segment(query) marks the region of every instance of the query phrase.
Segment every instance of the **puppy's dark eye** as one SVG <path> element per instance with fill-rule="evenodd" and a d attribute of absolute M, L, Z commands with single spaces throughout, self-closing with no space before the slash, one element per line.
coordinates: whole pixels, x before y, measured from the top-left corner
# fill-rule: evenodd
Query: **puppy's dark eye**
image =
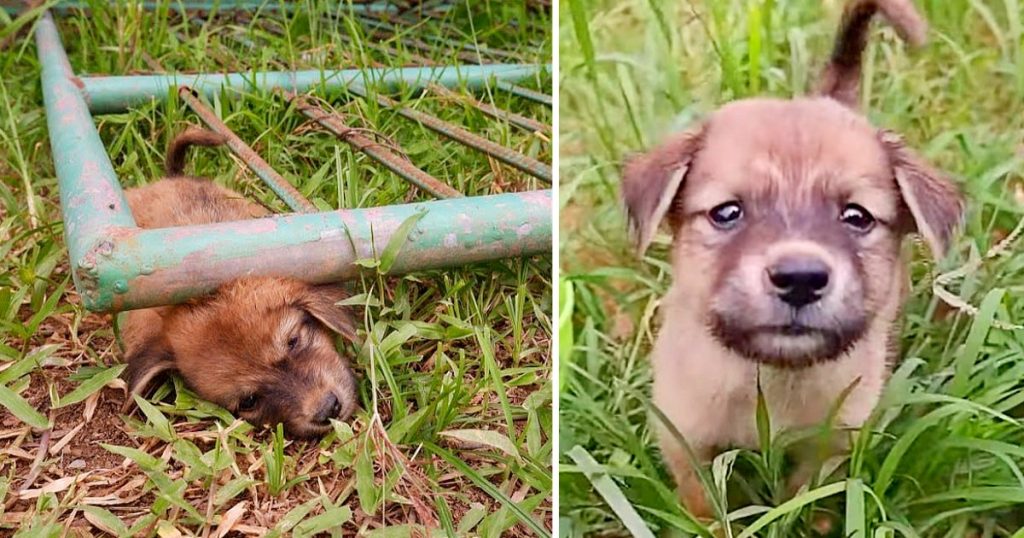
<path fill-rule="evenodd" d="M 854 230 L 860 232 L 867 232 L 873 227 L 876 221 L 874 217 L 863 207 L 857 204 L 850 203 L 845 206 L 840 215 L 840 220 L 849 227 Z"/>
<path fill-rule="evenodd" d="M 734 201 L 730 201 L 714 207 L 708 213 L 708 217 L 712 224 L 721 229 L 728 229 L 733 227 L 740 221 L 743 216 L 743 209 L 739 202 Z"/>
<path fill-rule="evenodd" d="M 288 339 L 288 340 L 286 344 L 288 349 L 288 351 L 294 351 L 296 348 L 298 344 L 299 340 L 298 336 L 293 336 Z"/>
<path fill-rule="evenodd" d="M 252 411 L 255 408 L 259 401 L 259 396 L 256 394 L 249 394 L 240 400 L 238 408 L 239 411 L 244 412 Z"/>

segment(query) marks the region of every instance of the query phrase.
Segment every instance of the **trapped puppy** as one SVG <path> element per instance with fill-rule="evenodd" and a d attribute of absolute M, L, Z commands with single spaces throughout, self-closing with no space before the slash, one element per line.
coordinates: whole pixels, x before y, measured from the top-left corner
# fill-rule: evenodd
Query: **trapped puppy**
<path fill-rule="evenodd" d="M 837 415 L 839 426 L 858 427 L 877 403 L 893 353 L 901 303 L 908 289 L 908 276 L 901 255 L 901 239 L 910 232 L 922 235 L 936 258 L 944 254 L 962 214 L 962 200 L 956 186 L 922 160 L 893 133 L 874 127 L 855 110 L 862 53 L 871 18 L 879 10 L 908 42 L 923 43 L 927 27 L 909 0 L 862 0 L 848 4 L 818 96 L 788 100 L 757 98 L 733 102 L 715 111 L 699 128 L 677 135 L 625 165 L 622 190 L 630 225 L 642 253 L 665 217 L 673 230 L 673 285 L 662 301 L 663 324 L 653 349 L 654 401 L 706 463 L 721 447 L 758 447 L 755 413 L 758 381 L 766 399 L 773 430 L 790 429 L 822 424 L 843 390 L 852 387 Z M 712 514 L 687 455 L 658 420 L 662 452 L 677 482 L 683 503 L 697 516 Z"/>
<path fill-rule="evenodd" d="M 357 405 L 356 382 L 346 360 L 335 350 L 334 333 L 354 341 L 356 328 L 346 309 L 335 304 L 346 297 L 340 285 L 311 285 L 292 278 L 246 277 L 225 284 L 213 293 L 182 304 L 128 312 L 122 330 L 128 366 L 124 374 L 132 394 L 141 391 L 160 373 L 176 370 L 199 396 L 226 408 L 256 425 L 284 424 L 290 434 L 301 437 L 321 435 L 330 428 L 329 419 L 346 419 Z M 191 145 L 216 146 L 224 141 L 218 134 L 191 127 L 171 142 L 166 158 L 166 177 L 147 186 L 128 190 L 126 196 L 136 221 L 142 229 L 203 224 L 269 216 L 267 209 L 207 180 L 183 176 L 186 152 Z"/>

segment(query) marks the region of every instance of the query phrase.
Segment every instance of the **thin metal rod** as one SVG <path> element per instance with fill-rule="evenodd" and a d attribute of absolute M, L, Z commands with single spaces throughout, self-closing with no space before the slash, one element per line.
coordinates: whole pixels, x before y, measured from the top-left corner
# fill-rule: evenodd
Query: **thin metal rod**
<path fill-rule="evenodd" d="M 425 113 L 405 106 L 386 96 L 377 94 L 376 99 L 380 105 L 393 110 L 400 115 L 457 142 L 482 152 L 502 162 L 550 184 L 552 180 L 552 170 L 550 166 L 532 158 L 490 141 L 460 127 Z M 349 86 L 349 91 L 364 98 L 370 98 L 369 92 L 357 85 Z"/>
<path fill-rule="evenodd" d="M 545 104 L 549 106 L 553 106 L 553 101 L 552 96 L 539 92 L 501 80 L 497 80 L 494 84 L 494 88 L 537 102 Z"/>
<path fill-rule="evenodd" d="M 368 156 L 410 183 L 438 198 L 452 198 L 464 196 L 460 192 L 415 166 L 404 157 L 394 153 L 385 146 L 366 136 L 358 129 L 351 128 L 344 124 L 339 117 L 312 103 L 310 99 L 305 97 L 298 97 L 294 94 L 286 93 L 288 100 L 294 102 L 298 110 L 327 129 L 340 139 Z"/>
<path fill-rule="evenodd" d="M 225 89 L 240 94 L 258 90 L 286 89 L 300 93 L 314 87 L 330 89 L 343 89 L 356 84 L 394 90 L 400 86 L 421 89 L 431 82 L 448 87 L 465 86 L 470 89 L 483 89 L 492 79 L 510 81 L 525 80 L 550 67 L 543 65 L 492 64 L 483 66 L 469 65 L 402 68 L 286 71 L 271 71 L 244 73 L 206 74 L 177 74 L 137 76 L 82 77 L 79 82 L 91 112 L 97 114 L 122 112 L 134 106 L 166 97 L 168 89 L 185 85 L 194 89 L 207 99 Z"/>
<path fill-rule="evenodd" d="M 112 247 L 97 263 L 97 293 L 88 296 L 85 306 L 91 310 L 123 310 L 175 303 L 212 290 L 221 284 L 241 276 L 288 276 L 312 282 L 327 282 L 353 278 L 365 270 L 354 262 L 379 256 L 403 222 L 417 214 L 423 214 L 407 238 L 390 271 L 393 275 L 511 257 L 550 255 L 552 241 L 551 190 L 467 197 L 410 204 L 282 216 L 180 228 L 120 230 L 108 240 Z"/>
<path fill-rule="evenodd" d="M 319 210 L 309 200 L 283 177 L 279 174 L 247 144 L 239 137 L 222 121 L 218 118 L 215 112 L 208 107 L 187 87 L 181 87 L 179 91 L 179 96 L 207 127 L 225 137 L 228 148 L 282 200 L 294 211 L 308 213 Z"/>
<path fill-rule="evenodd" d="M 482 112 L 497 119 L 505 121 L 520 128 L 530 132 L 541 132 L 548 133 L 551 131 L 551 127 L 539 121 L 511 112 L 503 110 L 481 101 L 470 95 L 457 93 L 442 86 L 432 84 L 427 88 L 432 92 L 449 99 L 464 102 L 476 108 Z"/>

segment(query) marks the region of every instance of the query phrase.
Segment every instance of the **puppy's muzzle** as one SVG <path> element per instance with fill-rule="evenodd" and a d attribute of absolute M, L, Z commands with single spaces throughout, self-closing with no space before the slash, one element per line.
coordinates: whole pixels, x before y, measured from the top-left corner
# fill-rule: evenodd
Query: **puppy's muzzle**
<path fill-rule="evenodd" d="M 330 394 L 321 404 L 321 405 L 314 417 L 314 422 L 323 425 L 329 424 L 330 419 L 335 418 L 339 418 L 342 408 L 341 404 L 336 395 Z"/>
<path fill-rule="evenodd" d="M 794 308 L 800 308 L 818 301 L 828 291 L 831 271 L 828 265 L 818 257 L 809 255 L 789 255 L 781 258 L 766 268 L 766 274 L 770 290 L 781 300 Z"/>

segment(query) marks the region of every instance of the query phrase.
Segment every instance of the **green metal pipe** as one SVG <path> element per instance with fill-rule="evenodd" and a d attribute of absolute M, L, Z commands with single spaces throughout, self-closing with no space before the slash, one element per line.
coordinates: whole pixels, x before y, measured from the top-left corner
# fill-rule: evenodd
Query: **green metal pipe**
<path fill-rule="evenodd" d="M 97 274 L 96 258 L 88 256 L 93 252 L 106 253 L 114 246 L 103 239 L 106 231 L 113 228 L 132 228 L 136 225 L 110 160 L 78 86 L 53 19 L 49 13 L 45 13 L 38 21 L 35 33 L 49 138 L 58 181 L 63 217 L 65 241 L 69 249 L 73 277 L 77 288 L 81 290 L 94 286 Z M 84 293 L 86 302 L 91 299 Z"/>
<path fill-rule="evenodd" d="M 494 88 L 537 102 L 553 107 L 553 98 L 549 95 L 516 85 L 504 80 L 495 80 Z"/>
<path fill-rule="evenodd" d="M 550 133 L 551 127 L 534 119 L 501 109 L 480 101 L 471 95 L 457 93 L 445 87 L 436 85 L 431 85 L 427 88 L 432 92 L 446 99 L 467 104 L 494 118 L 505 121 L 528 132 Z"/>
<path fill-rule="evenodd" d="M 293 211 L 309 213 L 318 209 L 290 183 L 273 169 L 271 165 L 261 158 L 259 154 L 234 133 L 215 113 L 195 96 L 190 88 L 182 86 L 179 90 L 179 95 L 186 104 L 201 120 L 207 127 L 225 137 L 228 148 L 254 173 L 270 187 Z"/>
<path fill-rule="evenodd" d="M 91 112 L 96 114 L 117 113 L 151 100 L 165 98 L 169 88 L 176 88 L 183 85 L 191 87 L 208 99 L 225 88 L 242 94 L 257 89 L 267 90 L 284 89 L 300 93 L 321 85 L 328 89 L 339 89 L 354 84 L 395 89 L 402 84 L 419 90 L 431 82 L 448 87 L 465 86 L 471 89 L 483 89 L 493 79 L 506 82 L 530 79 L 550 66 L 540 65 L 493 64 L 484 66 L 470 65 L 402 68 L 288 71 L 216 74 L 177 74 L 136 76 L 82 77 L 79 82 Z"/>
<path fill-rule="evenodd" d="M 85 298 L 89 310 L 124 310 L 181 302 L 240 276 L 289 276 L 312 282 L 336 281 L 356 277 L 362 269 L 355 261 L 379 257 L 401 224 L 418 213 L 423 214 L 405 241 L 390 271 L 397 274 L 504 258 L 550 254 L 552 241 L 552 192 L 548 190 L 485 196 L 467 197 L 410 204 L 306 214 L 298 214 L 182 228 L 113 230 L 107 240 L 114 247 L 97 263 L 99 293 Z"/>

